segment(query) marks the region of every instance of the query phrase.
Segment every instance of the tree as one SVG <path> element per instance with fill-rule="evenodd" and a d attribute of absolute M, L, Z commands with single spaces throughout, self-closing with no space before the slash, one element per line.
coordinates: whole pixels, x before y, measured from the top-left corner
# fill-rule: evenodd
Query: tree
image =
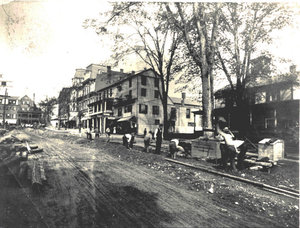
<path fill-rule="evenodd" d="M 43 120 L 46 125 L 49 125 L 51 120 L 51 116 L 55 113 L 53 113 L 54 105 L 57 104 L 57 100 L 54 96 L 53 98 L 47 98 L 39 103 L 39 106 L 41 109 L 43 117 Z"/>
<path fill-rule="evenodd" d="M 168 22 L 175 25 L 177 30 L 183 37 L 189 55 L 200 70 L 200 74 L 202 85 L 202 97 L 203 119 L 203 128 L 205 136 L 211 136 L 213 127 L 213 107 L 214 95 L 213 97 L 214 86 L 213 67 L 214 69 L 217 44 L 217 36 L 219 28 L 220 3 L 203 3 L 198 2 L 194 3 L 175 3 L 175 5 L 168 3 L 165 4 L 166 9 L 169 13 Z"/>
<path fill-rule="evenodd" d="M 248 121 L 247 112 L 247 106 L 248 102 L 246 94 L 246 86 L 261 78 L 270 77 L 272 69 L 270 69 L 272 57 L 264 52 L 261 44 L 268 44 L 272 42 L 271 32 L 275 30 L 280 29 L 289 23 L 291 18 L 291 12 L 283 5 L 279 3 L 226 3 L 222 9 L 222 13 L 220 17 L 223 26 L 220 29 L 217 52 L 220 67 L 223 71 L 230 85 L 232 97 L 237 107 L 239 118 L 239 126 L 241 134 L 245 134 Z"/>
<path fill-rule="evenodd" d="M 126 3 L 114 3 L 111 11 L 106 14 L 107 19 L 102 23 L 94 19 L 85 21 L 85 27 L 94 27 L 97 33 L 103 35 L 109 35 L 114 39 L 113 57 L 115 64 L 119 63 L 121 59 L 132 54 L 138 56 L 143 63 L 152 69 L 156 77 L 160 79 L 161 88 L 160 97 L 163 106 L 164 128 L 164 137 L 167 137 L 169 127 L 167 103 L 168 101 L 169 83 L 176 71 L 174 68 L 176 60 L 175 55 L 180 39 L 176 30 L 170 30 L 170 24 L 166 23 L 166 11 L 161 3 L 132 3 L 128 2 Z"/>

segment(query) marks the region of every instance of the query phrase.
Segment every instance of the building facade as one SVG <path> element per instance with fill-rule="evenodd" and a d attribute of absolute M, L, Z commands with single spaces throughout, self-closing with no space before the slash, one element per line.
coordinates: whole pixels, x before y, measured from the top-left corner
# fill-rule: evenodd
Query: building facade
<path fill-rule="evenodd" d="M 19 103 L 19 97 L 15 96 L 8 96 L 0 95 L 0 121 L 3 125 L 3 119 L 6 123 L 11 124 L 17 124 L 18 116 L 18 111 L 20 106 Z M 2 117 L 5 115 L 5 118 Z"/>
<path fill-rule="evenodd" d="M 88 115 L 90 118 L 90 125 L 86 126 L 103 133 L 108 126 L 112 132 L 120 133 L 131 132 L 135 132 L 138 134 L 143 134 L 144 130 L 153 131 L 157 128 L 159 124 L 163 124 L 163 111 L 160 96 L 161 91 L 159 79 L 156 78 L 152 70 L 144 70 L 138 73 L 133 72 L 126 74 L 122 71 L 112 71 L 109 67 L 107 72 L 98 75 L 96 81 L 96 90 L 94 96 L 92 96 L 88 105 Z M 195 130 L 195 117 L 191 111 L 199 110 L 199 104 L 190 102 L 184 103 L 181 99 L 178 104 L 178 99 L 174 99 L 169 98 L 168 103 L 168 110 L 170 114 L 172 109 L 176 110 L 173 114 L 174 127 L 171 131 L 179 133 L 193 133 Z"/>
<path fill-rule="evenodd" d="M 26 95 L 22 97 L 21 97 L 18 102 L 19 106 L 17 113 L 18 117 L 17 118 L 17 124 L 37 124 L 41 122 L 42 113 L 40 109 L 36 107 L 36 106 L 33 100 Z"/>
<path fill-rule="evenodd" d="M 292 76 L 288 76 L 280 80 L 271 83 L 267 83 L 262 85 L 250 87 L 246 89 L 247 99 L 249 102 L 247 106 L 248 110 L 248 131 L 251 132 L 252 136 L 257 138 L 256 140 L 266 137 L 276 137 L 286 139 L 286 143 L 290 141 L 294 138 L 296 141 L 299 140 L 299 115 L 300 89 L 298 81 L 299 79 L 299 74 Z M 215 114 L 218 116 L 222 116 L 226 118 L 232 130 L 238 129 L 236 120 L 239 118 L 236 105 L 234 104 L 230 104 L 230 90 L 224 90 L 215 95 Z"/>

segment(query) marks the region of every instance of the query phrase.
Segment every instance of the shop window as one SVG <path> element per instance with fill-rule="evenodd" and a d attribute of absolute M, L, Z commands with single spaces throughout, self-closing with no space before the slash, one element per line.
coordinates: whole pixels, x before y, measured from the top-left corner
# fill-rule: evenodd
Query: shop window
<path fill-rule="evenodd" d="M 154 86 L 158 88 L 159 86 L 159 78 L 154 78 Z"/>
<path fill-rule="evenodd" d="M 142 76 L 141 79 L 141 84 L 145 86 L 147 85 L 147 80 L 146 76 Z"/>
<path fill-rule="evenodd" d="M 148 106 L 143 104 L 139 104 L 139 113 L 147 114 L 148 108 Z"/>
<path fill-rule="evenodd" d="M 159 91 L 157 90 L 154 91 L 154 96 L 155 98 L 159 98 Z"/>
<path fill-rule="evenodd" d="M 191 112 L 189 108 L 187 108 L 186 111 L 186 118 L 189 119 L 190 118 L 190 114 Z"/>
<path fill-rule="evenodd" d="M 152 114 L 155 115 L 159 115 L 159 106 L 153 106 L 153 108 L 152 112 L 153 110 Z"/>
<path fill-rule="evenodd" d="M 160 124 L 160 120 L 159 119 L 155 119 L 155 125 L 159 125 Z"/>
<path fill-rule="evenodd" d="M 147 95 L 147 90 L 144 88 L 142 88 L 141 91 L 141 96 L 142 96 L 146 97 Z"/>

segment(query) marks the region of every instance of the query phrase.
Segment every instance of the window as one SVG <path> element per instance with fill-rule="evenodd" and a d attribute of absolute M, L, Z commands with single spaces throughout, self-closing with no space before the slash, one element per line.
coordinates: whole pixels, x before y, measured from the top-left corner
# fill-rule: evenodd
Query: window
<path fill-rule="evenodd" d="M 159 125 L 160 124 L 160 120 L 159 119 L 155 119 L 155 125 Z"/>
<path fill-rule="evenodd" d="M 130 77 L 129 82 L 129 87 L 132 87 L 132 79 Z"/>
<path fill-rule="evenodd" d="M 118 91 L 122 91 L 122 86 L 118 85 L 120 86 L 117 86 Z"/>
<path fill-rule="evenodd" d="M 266 92 L 259 92 L 255 94 L 255 104 L 259 104 L 267 102 L 266 101 Z"/>
<path fill-rule="evenodd" d="M 122 108 L 118 108 L 118 116 L 122 116 Z"/>
<path fill-rule="evenodd" d="M 154 92 L 154 98 L 159 98 L 159 92 L 160 91 L 156 90 Z"/>
<path fill-rule="evenodd" d="M 148 110 L 148 106 L 143 104 L 139 104 L 139 113 L 147 114 Z"/>
<path fill-rule="evenodd" d="M 142 96 L 146 97 L 147 95 L 147 90 L 144 88 L 142 88 L 141 91 L 141 96 Z"/>
<path fill-rule="evenodd" d="M 112 88 L 110 88 L 110 97 L 112 97 Z"/>
<path fill-rule="evenodd" d="M 132 90 L 129 90 L 129 98 L 132 98 Z"/>
<path fill-rule="evenodd" d="M 125 106 L 124 111 L 124 113 L 126 113 L 130 112 L 131 114 L 132 110 L 132 105 L 127 105 L 129 106 Z"/>
<path fill-rule="evenodd" d="M 195 123 L 193 122 L 188 122 L 188 126 L 193 127 L 195 126 Z"/>
<path fill-rule="evenodd" d="M 146 86 L 147 84 L 147 78 L 144 76 L 142 76 L 141 79 L 141 84 Z"/>
<path fill-rule="evenodd" d="M 275 118 L 265 118 L 265 128 L 268 129 L 273 129 L 275 126 Z"/>
<path fill-rule="evenodd" d="M 186 110 L 186 118 L 188 118 L 189 120 L 190 116 L 190 109 L 188 107 Z"/>
<path fill-rule="evenodd" d="M 153 108 L 152 112 L 153 110 L 152 114 L 155 115 L 159 115 L 159 106 L 153 106 Z"/>
<path fill-rule="evenodd" d="M 281 89 L 280 92 L 280 100 L 291 100 L 291 89 Z"/>
<path fill-rule="evenodd" d="M 159 79 L 158 78 L 154 78 L 154 86 L 158 88 L 159 86 Z"/>

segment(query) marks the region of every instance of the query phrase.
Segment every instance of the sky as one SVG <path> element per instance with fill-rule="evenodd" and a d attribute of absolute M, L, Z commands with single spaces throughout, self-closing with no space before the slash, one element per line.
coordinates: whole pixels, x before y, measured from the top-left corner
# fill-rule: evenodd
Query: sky
<path fill-rule="evenodd" d="M 12 96 L 20 96 L 27 95 L 31 97 L 35 94 L 35 100 L 37 103 L 47 97 L 57 97 L 60 90 L 64 87 L 71 86 L 71 81 L 77 68 L 85 68 L 92 63 L 102 63 L 106 61 L 111 53 L 109 47 L 113 44 L 108 40 L 101 41 L 95 32 L 91 29 L 84 29 L 82 26 L 84 19 L 89 18 L 97 17 L 99 13 L 109 9 L 109 3 L 104 1 L 96 0 L 80 0 L 76 1 L 66 0 L 28 0 L 20 1 L 0 0 L 0 72 L 3 76 L 3 80 L 9 81 L 8 94 Z M 274 34 L 274 43 L 270 48 L 277 56 L 289 59 L 300 68 L 300 26 L 298 22 L 280 32 Z M 126 71 L 141 70 L 138 65 L 133 62 L 127 66 L 122 66 Z M 0 94 L 4 94 L 3 88 L 1 88 Z"/>

